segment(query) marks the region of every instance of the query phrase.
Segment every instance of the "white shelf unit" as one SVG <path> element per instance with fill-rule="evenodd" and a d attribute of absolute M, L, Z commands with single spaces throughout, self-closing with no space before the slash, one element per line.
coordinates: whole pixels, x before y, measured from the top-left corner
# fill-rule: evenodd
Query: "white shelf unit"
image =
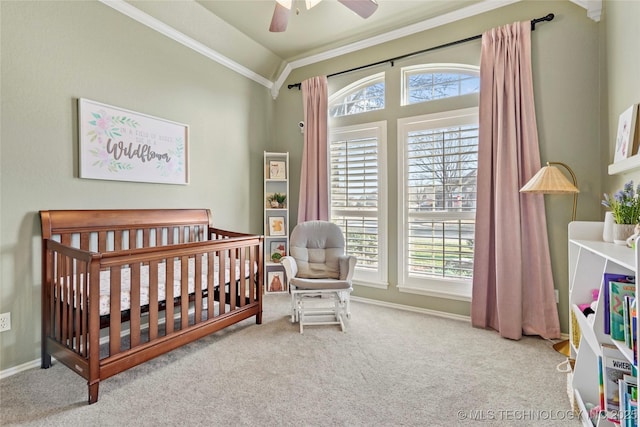
<path fill-rule="evenodd" d="M 264 249 L 264 283 L 266 292 L 271 292 L 269 280 L 273 273 L 281 273 L 282 290 L 273 292 L 286 292 L 286 277 L 283 266 L 279 263 L 272 260 L 271 256 L 275 246 L 284 245 L 284 254 L 289 255 L 289 203 L 290 199 L 289 188 L 289 152 L 270 152 L 264 151 L 264 190 L 263 195 L 264 217 L 264 234 L 265 238 Z M 267 198 L 275 193 L 279 193 L 287 196 L 283 205 L 273 206 L 268 202 Z M 283 221 L 280 230 L 273 230 L 272 221 L 279 221 Z M 273 167 L 275 161 L 278 167 Z"/>
<path fill-rule="evenodd" d="M 569 223 L 569 296 L 570 310 L 577 321 L 580 334 L 579 344 L 574 342 L 574 324 L 570 321 L 571 358 L 575 358 L 575 366 L 572 377 L 572 385 L 577 404 L 581 411 L 581 421 L 584 426 L 593 426 L 585 409 L 585 402 L 599 404 L 599 360 L 602 344 L 616 345 L 628 360 L 633 364 L 633 354 L 623 343 L 612 339 L 604 331 L 604 311 L 603 286 L 608 285 L 603 282 L 603 273 L 612 273 L 638 276 L 639 258 L 639 248 L 631 249 L 626 246 L 602 241 L 604 223 L 600 222 L 586 222 L 580 221 Z M 592 301 L 592 289 L 599 289 L 599 297 L 596 307 L 593 323 L 587 320 L 577 305 Z M 600 417 L 596 427 L 619 426 L 603 417 Z M 636 280 L 636 295 L 638 295 L 638 280 Z"/>

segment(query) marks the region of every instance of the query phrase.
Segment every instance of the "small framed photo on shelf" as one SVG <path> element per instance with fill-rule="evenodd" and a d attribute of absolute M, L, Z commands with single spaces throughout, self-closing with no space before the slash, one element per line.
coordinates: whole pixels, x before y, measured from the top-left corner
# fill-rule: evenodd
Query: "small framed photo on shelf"
<path fill-rule="evenodd" d="M 278 216 L 269 217 L 269 236 L 286 236 L 285 227 L 285 221 L 284 217 Z"/>
<path fill-rule="evenodd" d="M 286 165 L 284 161 L 269 161 L 269 179 L 286 179 Z"/>
<path fill-rule="evenodd" d="M 271 271 L 267 273 L 266 292 L 287 292 L 287 285 L 284 278 L 284 271 Z"/>
<path fill-rule="evenodd" d="M 614 158 L 614 163 L 632 156 L 637 153 L 638 147 L 638 142 L 640 134 L 637 129 L 638 104 L 634 104 L 622 113 L 619 118 L 618 127 L 616 137 L 615 153 Z"/>
<path fill-rule="evenodd" d="M 278 263 L 282 257 L 286 256 L 286 241 L 271 241 L 270 244 L 270 261 Z"/>

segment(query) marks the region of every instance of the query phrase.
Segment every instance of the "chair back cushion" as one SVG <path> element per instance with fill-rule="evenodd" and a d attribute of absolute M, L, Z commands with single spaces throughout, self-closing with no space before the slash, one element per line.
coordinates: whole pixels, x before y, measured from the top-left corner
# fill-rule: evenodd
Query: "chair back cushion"
<path fill-rule="evenodd" d="M 295 258 L 298 268 L 297 277 L 315 279 L 329 278 L 334 279 L 340 279 L 339 257 L 344 255 L 345 242 L 341 229 L 333 223 L 325 221 L 308 221 L 297 224 L 291 235 L 290 242 L 290 255 Z"/>

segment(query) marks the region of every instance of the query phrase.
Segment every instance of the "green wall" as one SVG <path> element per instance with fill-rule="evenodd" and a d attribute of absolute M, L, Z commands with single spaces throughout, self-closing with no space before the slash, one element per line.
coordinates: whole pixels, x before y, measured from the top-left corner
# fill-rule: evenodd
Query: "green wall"
<path fill-rule="evenodd" d="M 578 205 L 578 220 L 601 220 L 603 213 L 600 204 L 602 191 L 614 191 L 628 178 L 640 182 L 640 171 L 610 178 L 605 169 L 613 157 L 613 144 L 619 113 L 640 99 L 639 29 L 640 1 L 605 1 L 601 23 L 590 20 L 584 9 L 566 1 L 526 1 L 355 53 L 294 70 L 274 103 L 267 89 L 215 63 L 98 2 L 24 2 L 0 0 L 1 101 L 0 192 L 0 313 L 12 312 L 12 330 L 0 334 L 0 372 L 39 359 L 40 335 L 40 225 L 37 213 L 41 209 L 205 207 L 213 210 L 214 222 L 221 227 L 254 232 L 262 232 L 262 150 L 291 152 L 291 217 L 296 219 L 298 183 L 303 140 L 297 125 L 302 118 L 301 93 L 285 86 L 315 75 L 332 73 L 474 35 L 496 26 L 556 13 L 555 21 L 540 24 L 532 37 L 535 94 L 542 161 L 564 161 L 575 170 L 581 192 Z M 183 186 L 78 179 L 77 98 L 82 97 L 190 125 L 190 184 Z M 566 227 L 570 217 L 571 197 L 545 195 L 554 279 L 560 294 L 559 312 L 563 331 L 568 331 L 567 247 Z M 400 293 L 396 290 L 395 238 L 391 239 L 389 290 L 357 287 L 354 295 L 461 315 L 469 315 L 469 303 Z M 396 121 L 388 122 L 390 189 L 396 188 Z M 456 51 L 471 63 L 479 61 L 478 41 Z M 391 197 L 389 209 L 390 232 L 396 232 L 396 199 Z M 333 88 L 357 79 L 362 73 L 330 80 Z M 444 61 L 449 52 L 439 51 L 427 56 L 430 61 Z M 391 105 L 394 117 L 413 115 Z M 405 61 L 386 71 L 397 76 Z"/>
<path fill-rule="evenodd" d="M 599 72 L 599 24 L 588 18 L 585 10 L 570 2 L 558 1 L 523 2 L 364 50 L 294 70 L 284 84 L 296 83 L 312 76 L 333 73 L 479 34 L 488 29 L 517 21 L 534 19 L 554 12 L 555 20 L 539 24 L 532 36 L 532 56 L 537 120 L 542 161 L 560 161 L 569 164 L 575 171 L 581 191 L 578 203 L 578 220 L 598 220 L 601 215 L 599 200 L 601 185 L 601 168 L 599 126 L 600 115 Z M 397 61 L 393 67 L 387 65 L 330 79 L 330 87 L 335 90 L 366 75 L 383 70 L 387 72 L 387 103 L 385 115 L 389 118 L 387 140 L 390 196 L 388 210 L 390 236 L 389 285 L 387 290 L 356 286 L 353 295 L 394 303 L 468 316 L 470 311 L 470 302 L 452 300 L 398 292 L 397 286 L 397 245 L 395 236 L 397 216 L 397 155 L 396 118 L 422 114 L 417 108 L 403 109 L 391 100 L 399 100 L 400 67 L 421 62 L 463 62 L 479 65 L 480 41 L 473 41 L 464 46 L 439 50 L 407 61 Z M 554 281 L 560 295 L 559 314 L 563 331 L 568 331 L 567 226 L 571 219 L 572 198 L 568 196 L 545 196 Z M 277 100 L 275 117 L 276 141 L 280 141 L 279 149 L 291 151 L 291 176 L 299 176 L 299 166 L 302 153 L 302 137 L 297 129 L 297 121 L 302 120 L 301 95 L 300 91 L 283 89 Z M 292 218 L 296 218 L 298 186 L 294 180 L 291 186 Z M 380 113 L 370 113 L 371 121 L 385 119 Z"/>
<path fill-rule="evenodd" d="M 41 287 L 39 210 L 56 209 L 129 208 L 209 208 L 218 227 L 257 233 L 262 233 L 262 153 L 271 137 L 273 102 L 268 89 L 212 61 L 98 2 L 16 2 L 3 0 L 0 4 L 1 22 L 1 126 L 0 313 L 11 312 L 12 330 L 0 334 L 0 371 L 39 359 L 40 335 L 40 291 Z M 189 154 L 190 183 L 185 186 L 78 179 L 77 99 L 81 97 L 190 125 Z"/>
<path fill-rule="evenodd" d="M 636 185 L 640 183 L 640 171 L 631 171 L 620 175 L 608 176 L 606 166 L 613 161 L 615 149 L 615 141 L 618 123 L 619 115 L 634 103 L 640 103 L 640 25 L 640 2 L 631 0 L 619 1 L 609 1 L 605 1 L 602 25 L 604 29 L 601 44 L 603 48 L 601 86 L 607 89 L 603 92 L 602 103 L 602 121 L 601 134 L 603 142 L 602 161 L 603 172 L 606 184 L 602 192 L 614 193 L 621 188 L 626 181 L 633 180 Z"/>

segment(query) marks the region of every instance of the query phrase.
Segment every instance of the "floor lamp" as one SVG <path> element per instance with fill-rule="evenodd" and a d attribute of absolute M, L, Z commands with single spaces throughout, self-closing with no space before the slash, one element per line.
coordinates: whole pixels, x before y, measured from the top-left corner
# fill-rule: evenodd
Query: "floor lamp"
<path fill-rule="evenodd" d="M 525 193 L 552 194 L 573 194 L 573 207 L 571 220 L 576 221 L 577 196 L 579 192 L 577 185 L 577 180 L 574 172 L 569 166 L 561 162 L 547 162 L 546 166 L 542 167 L 519 191 Z M 570 349 L 569 340 L 563 340 L 553 345 L 554 349 L 563 355 L 570 356 Z M 556 167 L 551 165 L 558 165 L 564 167 L 570 174 L 572 181 L 571 183 L 562 172 Z"/>

